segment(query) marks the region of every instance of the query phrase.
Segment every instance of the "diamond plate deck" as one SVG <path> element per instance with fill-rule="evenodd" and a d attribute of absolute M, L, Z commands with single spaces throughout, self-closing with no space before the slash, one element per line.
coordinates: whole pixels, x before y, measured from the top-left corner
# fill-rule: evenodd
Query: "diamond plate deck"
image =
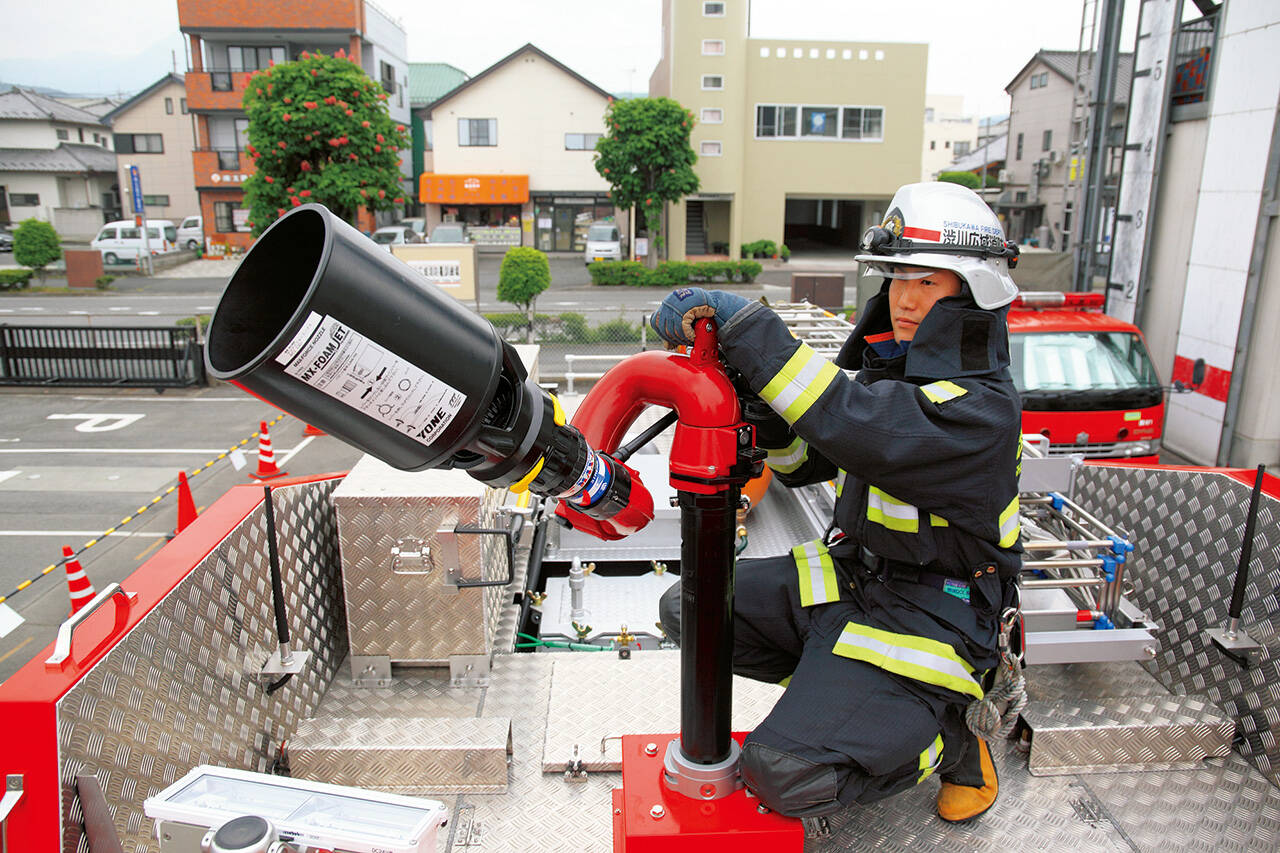
<path fill-rule="evenodd" d="M 1030 701 L 1021 716 L 1032 732 L 1028 771 L 1038 776 L 1149 770 L 1195 769 L 1208 757 L 1225 757 L 1230 751 L 1236 724 L 1203 696 L 1172 696 L 1112 697 L 1098 701 L 1079 698 L 1054 702 Z"/>
<path fill-rule="evenodd" d="M 511 722 L 509 718 L 337 717 L 303 719 L 289 744 L 290 769 L 293 776 L 334 784 L 375 789 L 409 795 L 429 795 L 470 792 L 501 793 L 507 789 L 507 759 L 511 749 Z"/>

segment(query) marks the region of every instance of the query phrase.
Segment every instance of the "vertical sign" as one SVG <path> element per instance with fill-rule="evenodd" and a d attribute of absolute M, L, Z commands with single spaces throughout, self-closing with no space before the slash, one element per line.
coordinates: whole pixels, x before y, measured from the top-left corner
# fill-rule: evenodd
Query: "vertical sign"
<path fill-rule="evenodd" d="M 140 215 L 144 213 L 143 198 L 139 168 L 135 165 L 128 166 L 130 179 L 133 212 Z"/>

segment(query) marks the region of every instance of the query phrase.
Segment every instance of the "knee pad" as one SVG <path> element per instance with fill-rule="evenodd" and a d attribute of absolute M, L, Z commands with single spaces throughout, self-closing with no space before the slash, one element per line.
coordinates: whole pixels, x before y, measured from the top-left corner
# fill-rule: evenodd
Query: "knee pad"
<path fill-rule="evenodd" d="M 668 638 L 679 645 L 680 638 L 681 583 L 677 581 L 664 592 L 660 598 L 658 606 L 659 620 Z"/>
<path fill-rule="evenodd" d="M 836 811 L 842 806 L 837 799 L 837 776 L 835 768 L 829 765 L 817 764 L 778 749 L 749 741 L 743 748 L 740 765 L 742 776 L 747 786 L 769 808 L 784 815 L 795 817 L 809 817 L 825 815 Z"/>

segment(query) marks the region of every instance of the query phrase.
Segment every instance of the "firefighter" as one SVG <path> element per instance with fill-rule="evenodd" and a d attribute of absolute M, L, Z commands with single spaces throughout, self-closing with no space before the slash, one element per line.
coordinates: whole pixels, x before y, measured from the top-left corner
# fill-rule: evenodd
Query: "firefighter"
<path fill-rule="evenodd" d="M 745 395 L 743 407 L 778 479 L 790 486 L 835 479 L 835 513 L 825 538 L 797 546 L 787 556 L 739 562 L 735 573 L 734 669 L 744 676 L 787 685 L 775 708 L 746 739 L 740 765 L 745 782 L 765 804 L 785 815 L 816 818 L 854 803 L 873 803 L 939 774 L 938 814 L 951 822 L 985 813 L 996 799 L 998 783 L 988 744 L 971 733 L 963 719 L 967 704 L 983 697 L 983 675 L 996 665 L 999 622 L 1020 566 L 1017 484 L 1021 453 L 1020 403 L 1009 373 L 1007 307 L 1018 291 L 1008 271 L 1018 255 L 991 210 L 974 192 L 949 182 L 905 185 L 895 195 L 882 225 L 868 230 L 856 259 L 884 280 L 833 365 L 793 336 L 772 309 L 729 292 L 684 288 L 669 295 L 651 320 L 656 331 L 670 343 L 692 343 L 692 323 L 713 316 L 724 357 L 758 399 Z M 679 640 L 680 590 L 678 584 L 660 602 L 662 624 L 672 638 Z M 839 368 L 859 370 L 852 379 Z"/>

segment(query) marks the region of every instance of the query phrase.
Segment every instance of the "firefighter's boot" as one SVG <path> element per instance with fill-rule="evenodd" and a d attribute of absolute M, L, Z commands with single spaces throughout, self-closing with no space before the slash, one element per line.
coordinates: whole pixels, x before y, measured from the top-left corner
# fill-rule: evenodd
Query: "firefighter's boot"
<path fill-rule="evenodd" d="M 972 819 L 984 813 L 995 803 L 998 792 L 998 780 L 996 770 L 986 741 L 979 738 L 973 738 L 959 769 L 943 779 L 937 798 L 937 810 L 940 817 L 948 822 L 957 822 Z"/>

